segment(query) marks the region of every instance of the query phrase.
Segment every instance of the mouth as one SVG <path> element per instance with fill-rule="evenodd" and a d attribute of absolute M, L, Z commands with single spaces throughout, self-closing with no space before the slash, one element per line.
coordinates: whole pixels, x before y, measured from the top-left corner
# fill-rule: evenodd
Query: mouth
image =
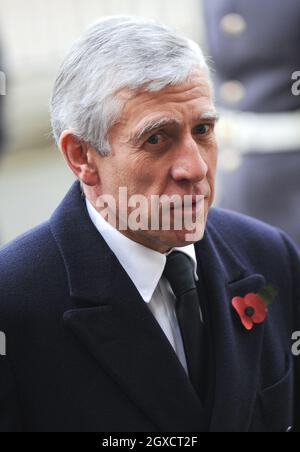
<path fill-rule="evenodd" d="M 186 209 L 190 210 L 191 209 L 195 210 L 198 209 L 203 206 L 203 204 L 209 197 L 209 195 L 185 195 L 182 199 L 173 205 L 171 205 L 171 210 L 182 209 Z"/>

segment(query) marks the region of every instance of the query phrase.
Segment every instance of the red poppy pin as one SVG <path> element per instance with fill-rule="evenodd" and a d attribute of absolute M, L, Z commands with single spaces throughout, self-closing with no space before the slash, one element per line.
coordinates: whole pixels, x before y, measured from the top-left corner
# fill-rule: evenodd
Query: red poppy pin
<path fill-rule="evenodd" d="M 264 288 L 257 294 L 251 293 L 247 294 L 244 298 L 240 297 L 236 297 L 232 299 L 232 304 L 234 308 L 237 312 L 240 318 L 243 325 L 246 329 L 250 331 L 255 324 L 260 324 L 265 321 L 267 316 L 268 308 L 274 301 L 278 293 L 276 289 L 269 285 Z"/>

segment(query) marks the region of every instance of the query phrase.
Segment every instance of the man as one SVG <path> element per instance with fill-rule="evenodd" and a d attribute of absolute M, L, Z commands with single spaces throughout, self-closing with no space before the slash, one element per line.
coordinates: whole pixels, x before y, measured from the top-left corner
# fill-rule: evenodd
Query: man
<path fill-rule="evenodd" d="M 208 70 L 201 51 L 195 44 L 168 28 L 147 20 L 128 17 L 114 17 L 96 23 L 77 42 L 61 67 L 55 86 L 52 102 L 52 120 L 54 132 L 67 163 L 78 179 L 49 221 L 4 247 L 0 253 L 0 328 L 7 337 L 7 353 L 0 361 L 0 429 L 5 431 L 192 432 L 217 431 L 287 431 L 298 428 L 297 394 L 299 375 L 297 358 L 293 362 L 291 334 L 299 328 L 300 276 L 300 257 L 294 245 L 282 232 L 251 219 L 223 211 L 209 210 L 213 200 L 217 148 L 213 131 L 217 115 L 213 103 Z M 123 226 L 134 213 L 132 198 L 137 195 L 147 201 L 140 213 L 142 218 L 154 196 L 179 196 L 180 201 L 169 210 L 170 228 L 163 228 L 164 200 L 158 206 L 158 228 Z M 174 221 L 191 214 L 196 223 L 176 228 Z M 119 195 L 120 188 L 126 189 L 130 202 L 125 206 Z M 191 203 L 180 213 L 180 203 L 188 195 Z M 263 300 L 274 302 L 266 312 Z M 119 218 L 115 225 L 113 213 Z"/>

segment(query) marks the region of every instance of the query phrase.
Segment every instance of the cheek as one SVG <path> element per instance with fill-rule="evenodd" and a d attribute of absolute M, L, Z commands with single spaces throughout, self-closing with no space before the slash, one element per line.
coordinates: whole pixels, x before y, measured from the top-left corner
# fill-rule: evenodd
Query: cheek
<path fill-rule="evenodd" d="M 136 193 L 143 194 L 155 194 L 160 193 L 160 187 L 162 187 L 164 183 L 165 178 L 164 173 L 165 175 L 164 165 L 162 162 L 154 161 L 146 156 L 141 156 L 133 162 L 128 165 L 128 161 L 127 164 L 129 171 L 129 180 L 130 184 L 134 189 Z"/>
<path fill-rule="evenodd" d="M 107 194 L 113 194 L 115 197 L 120 187 L 127 187 L 128 183 L 128 180 L 130 180 L 130 174 L 128 174 L 128 169 L 119 159 L 113 158 L 108 158 L 103 161 L 100 167 L 100 173 L 101 187 L 102 193 Z"/>
<path fill-rule="evenodd" d="M 215 190 L 215 182 L 217 163 L 217 152 L 212 151 L 207 161 L 208 169 L 207 180 L 211 190 L 211 195 L 210 204 L 212 204 L 214 198 Z"/>
<path fill-rule="evenodd" d="M 216 145 L 213 146 L 212 145 L 207 155 L 206 162 L 208 166 L 209 172 L 209 176 L 210 178 L 214 178 L 216 171 L 218 154 Z"/>
<path fill-rule="evenodd" d="M 217 158 L 216 156 L 210 161 L 209 165 L 210 171 L 209 169 L 212 178 L 214 178 L 216 174 L 217 162 Z"/>

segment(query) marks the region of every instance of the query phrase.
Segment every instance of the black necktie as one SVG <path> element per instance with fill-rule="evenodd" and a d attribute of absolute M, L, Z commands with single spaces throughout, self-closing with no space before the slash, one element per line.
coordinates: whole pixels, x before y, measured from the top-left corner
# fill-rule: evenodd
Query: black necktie
<path fill-rule="evenodd" d="M 164 275 L 168 280 L 176 298 L 176 313 L 183 341 L 188 367 L 190 379 L 194 388 L 202 400 L 203 398 L 203 385 L 200 381 L 204 379 L 202 366 L 203 360 L 204 326 L 201 320 L 199 299 L 194 274 L 194 268 L 192 260 L 185 254 L 179 251 L 175 251 L 167 256 L 167 261 L 164 272 Z"/>

